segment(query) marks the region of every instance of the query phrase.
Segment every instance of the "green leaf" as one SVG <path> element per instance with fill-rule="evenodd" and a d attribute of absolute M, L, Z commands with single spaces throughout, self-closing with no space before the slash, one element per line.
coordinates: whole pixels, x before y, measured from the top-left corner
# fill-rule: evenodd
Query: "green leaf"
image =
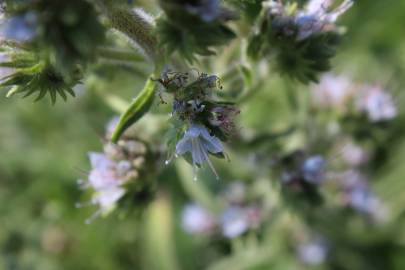
<path fill-rule="evenodd" d="M 112 138 L 111 137 L 112 142 L 116 143 L 124 132 L 128 128 L 141 118 L 146 112 L 148 112 L 152 104 L 153 103 L 156 83 L 152 78 L 149 78 L 146 83 L 143 89 L 130 105 L 124 114 L 122 114 L 119 120 L 118 124 L 113 133 Z"/>

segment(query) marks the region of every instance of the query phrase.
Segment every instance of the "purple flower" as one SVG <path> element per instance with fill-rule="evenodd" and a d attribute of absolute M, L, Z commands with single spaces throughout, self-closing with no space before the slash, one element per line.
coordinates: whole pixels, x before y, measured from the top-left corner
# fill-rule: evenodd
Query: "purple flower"
<path fill-rule="evenodd" d="M 351 141 L 342 147 L 341 154 L 343 159 L 348 165 L 356 167 L 361 165 L 365 163 L 369 160 L 369 154 L 359 145 Z"/>
<path fill-rule="evenodd" d="M 247 213 L 245 209 L 237 206 L 233 206 L 228 208 L 222 213 L 220 221 L 223 235 L 228 238 L 234 238 L 239 236 L 246 232 L 249 228 L 249 222 Z"/>
<path fill-rule="evenodd" d="M 384 91 L 382 88 L 374 86 L 365 86 L 360 93 L 357 103 L 358 109 L 366 113 L 369 119 L 374 122 L 384 121 L 389 120 L 397 116 L 397 109 L 394 102 L 392 97 L 389 92 Z"/>
<path fill-rule="evenodd" d="M 312 88 L 312 98 L 314 105 L 323 108 L 333 108 L 342 111 L 346 110 L 348 102 L 354 94 L 355 90 L 356 90 L 351 81 L 347 77 L 341 76 L 337 76 L 330 74 L 325 74 L 321 79 L 319 83 Z"/>
<path fill-rule="evenodd" d="M 183 210 L 182 215 L 182 228 L 187 232 L 191 234 L 208 234 L 212 233 L 216 226 L 216 222 L 214 216 L 210 214 L 207 210 L 196 204 L 187 204 Z"/>
<path fill-rule="evenodd" d="M 307 38 L 314 34 L 326 31 L 334 31 L 336 28 L 335 23 L 339 16 L 346 12 L 353 4 L 353 0 L 346 0 L 341 3 L 335 10 L 329 11 L 330 8 L 334 1 L 330 0 L 310 0 L 306 6 L 305 10 L 298 12 L 295 18 L 295 22 L 298 27 L 297 39 L 302 40 Z"/>
<path fill-rule="evenodd" d="M 144 158 L 137 147 L 133 149 L 131 142 L 139 144 L 139 142 L 128 140 L 120 140 L 117 146 L 108 142 L 104 148 L 104 153 L 90 152 L 89 157 L 91 165 L 91 169 L 89 173 L 87 182 L 81 181 L 81 186 L 84 188 L 90 188 L 93 192 L 91 199 L 90 204 L 98 206 L 100 208 L 85 223 L 89 223 L 98 216 L 107 214 L 113 210 L 121 198 L 123 198 L 127 191 L 125 185 L 130 181 L 132 181 L 138 178 L 139 174 L 138 170 L 144 161 Z"/>
<path fill-rule="evenodd" d="M 386 215 L 386 210 L 385 208 L 379 199 L 370 189 L 368 185 L 367 180 L 359 171 L 351 170 L 344 173 L 343 178 L 343 183 L 344 193 L 343 197 L 346 205 L 358 211 L 359 212 L 378 220 L 384 219 Z"/>
<path fill-rule="evenodd" d="M 211 125 L 219 127 L 222 132 L 226 135 L 230 135 L 235 129 L 234 119 L 240 112 L 238 109 L 232 106 L 216 106 L 218 107 L 214 107 L 211 111 L 211 116 L 208 120 Z"/>
<path fill-rule="evenodd" d="M 325 159 L 321 156 L 320 155 L 316 155 L 308 158 L 303 162 L 301 169 L 303 176 L 304 180 L 310 183 L 315 184 L 319 184 L 324 178 L 324 172 L 326 163 Z"/>
<path fill-rule="evenodd" d="M 315 34 L 324 32 L 335 31 L 338 29 L 335 23 L 339 16 L 346 12 L 353 4 L 353 0 L 345 0 L 337 8 L 330 10 L 334 0 L 310 0 L 303 10 L 296 10 L 296 8 L 290 4 L 285 5 L 280 1 L 270 0 L 265 2 L 264 1 L 264 6 L 268 8 L 270 17 L 274 18 L 273 25 L 285 35 L 288 36 L 292 35 L 296 30 L 296 39 L 299 41 L 303 40 Z"/>
<path fill-rule="evenodd" d="M 249 230 L 259 228 L 261 224 L 262 220 L 262 213 L 261 209 L 257 206 L 253 205 L 247 206 L 237 206 L 233 205 L 225 209 L 222 213 L 219 221 L 223 235 L 228 238 L 234 238 L 238 237 L 243 234 Z"/>
<path fill-rule="evenodd" d="M 105 214 L 112 210 L 116 205 L 116 204 L 126 193 L 125 189 L 122 186 L 130 179 L 119 174 L 117 162 L 110 160 L 105 154 L 101 153 L 90 152 L 89 157 L 92 168 L 89 174 L 88 181 L 84 185 L 84 187 L 91 188 L 94 192 L 91 200 L 91 204 L 99 206 L 99 210 L 86 222 L 89 223 L 93 219 L 101 214 Z"/>
<path fill-rule="evenodd" d="M 299 259 L 304 263 L 309 265 L 313 265 L 313 266 L 322 264 L 325 260 L 327 256 L 328 252 L 328 249 L 325 243 L 325 242 L 320 239 L 316 239 L 310 242 L 306 243 L 304 243 L 299 245 L 297 250 Z"/>

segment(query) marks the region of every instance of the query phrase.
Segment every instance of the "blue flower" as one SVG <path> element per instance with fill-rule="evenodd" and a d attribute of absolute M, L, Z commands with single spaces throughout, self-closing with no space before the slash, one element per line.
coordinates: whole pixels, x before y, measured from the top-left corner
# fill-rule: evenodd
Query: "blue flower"
<path fill-rule="evenodd" d="M 315 155 L 317 156 L 312 156 L 305 160 L 301 168 L 304 180 L 310 183 L 315 184 L 320 184 L 324 178 L 324 172 L 326 163 L 325 159 L 321 156 L 319 155 Z"/>
<path fill-rule="evenodd" d="M 25 15 L 17 16 L 12 17 L 4 20 L 3 25 L 0 26 L 1 35 L 3 38 L 10 39 L 22 42 L 30 41 L 35 37 L 36 33 L 35 27 L 36 19 L 36 13 L 30 12 Z"/>
<path fill-rule="evenodd" d="M 185 133 L 182 139 L 177 142 L 176 149 L 176 155 L 183 155 L 189 151 L 191 155 L 194 168 L 203 165 L 206 161 L 210 167 L 217 178 L 219 178 L 209 158 L 209 154 L 216 154 L 223 153 L 224 149 L 222 144 L 220 140 L 216 137 L 210 135 L 206 127 L 202 125 L 196 124 L 192 124 L 188 130 Z"/>

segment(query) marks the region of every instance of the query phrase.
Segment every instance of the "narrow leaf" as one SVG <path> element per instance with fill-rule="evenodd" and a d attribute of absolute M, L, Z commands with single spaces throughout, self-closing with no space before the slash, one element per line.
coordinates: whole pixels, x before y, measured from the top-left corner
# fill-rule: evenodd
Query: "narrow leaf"
<path fill-rule="evenodd" d="M 119 139 L 125 130 L 128 128 L 143 116 L 150 108 L 153 102 L 154 96 L 154 90 L 157 82 L 149 78 L 146 83 L 143 89 L 131 104 L 124 114 L 122 114 L 119 120 L 118 124 L 113 133 L 111 140 L 116 143 Z"/>

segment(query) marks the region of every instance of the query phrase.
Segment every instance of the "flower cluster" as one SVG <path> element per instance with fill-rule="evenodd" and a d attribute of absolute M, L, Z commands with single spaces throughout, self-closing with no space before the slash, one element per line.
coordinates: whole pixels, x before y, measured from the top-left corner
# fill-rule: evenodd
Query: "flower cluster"
<path fill-rule="evenodd" d="M 348 114 L 352 113 L 363 114 L 368 118 L 370 122 L 378 122 L 391 120 L 396 117 L 397 113 L 396 105 L 390 92 L 377 85 L 356 84 L 348 78 L 344 76 L 337 76 L 330 74 L 326 74 L 321 79 L 319 84 L 315 85 L 312 89 L 312 97 L 314 107 L 325 109 L 331 109 L 335 110 L 341 114 Z"/>
<path fill-rule="evenodd" d="M 308 155 L 301 151 L 296 151 L 287 155 L 276 162 L 274 166 L 277 172 L 277 176 L 281 182 L 283 191 L 286 196 L 303 196 L 310 201 L 314 200 L 315 202 L 319 202 L 319 195 L 317 191 L 318 186 L 325 181 L 326 174 L 326 161 L 324 157 L 320 155 Z"/>
<path fill-rule="evenodd" d="M 249 202 L 246 197 L 246 188 L 241 182 L 236 182 L 227 188 L 225 195 L 225 203 L 226 207 L 219 213 L 213 213 L 195 203 L 186 205 L 183 210 L 182 215 L 182 228 L 188 233 L 198 235 L 226 237 L 230 239 L 238 237 L 249 231 L 254 231 L 260 228 L 263 221 L 263 208 L 256 202 Z"/>
<path fill-rule="evenodd" d="M 106 142 L 102 153 L 90 152 L 89 155 L 91 166 L 87 181 L 80 180 L 81 188 L 91 188 L 93 194 L 90 203 L 99 207 L 95 214 L 86 221 L 86 224 L 90 222 L 96 217 L 107 214 L 112 211 L 120 200 L 126 195 L 134 191 L 137 184 L 142 186 L 147 182 L 141 184 L 136 181 L 142 174 L 146 166 L 148 149 L 144 143 L 133 138 L 126 137 L 119 140 L 117 144 Z"/>
<path fill-rule="evenodd" d="M 340 177 L 339 180 L 341 184 L 342 191 L 341 196 L 343 205 L 355 210 L 360 213 L 374 221 L 382 221 L 386 218 L 387 214 L 387 210 L 384 205 L 381 201 L 372 191 L 369 186 L 368 181 L 365 175 L 358 170 L 353 169 L 343 172 Z"/>
<path fill-rule="evenodd" d="M 199 74 L 195 80 L 189 83 L 190 75 L 187 73 L 181 73 L 165 72 L 159 80 L 161 84 L 165 87 L 166 91 L 173 94 L 172 116 L 178 121 L 178 125 L 172 139 L 172 151 L 177 155 L 181 155 L 193 164 L 193 168 L 201 167 L 204 163 L 208 164 L 218 179 L 218 176 L 210 160 L 209 155 L 213 155 L 217 157 L 225 157 L 222 141 L 226 141 L 233 133 L 235 129 L 234 118 L 240 111 L 230 103 L 216 101 L 214 91 L 222 88 L 219 83 L 219 79 L 216 75 Z"/>
<path fill-rule="evenodd" d="M 248 50 L 249 55 L 254 59 L 258 59 L 264 56 L 273 56 L 276 67 L 281 73 L 305 83 L 312 81 L 317 81 L 319 73 L 330 69 L 330 60 L 334 55 L 341 33 L 335 23 L 338 17 L 346 11 L 352 6 L 353 1 L 349 0 L 345 0 L 341 5 L 334 10 L 330 11 L 333 1 L 329 0 L 313 0 L 309 1 L 304 9 L 298 9 L 296 4 L 284 4 L 280 1 L 271 0 L 263 2 L 263 5 L 266 11 L 264 17 L 261 22 L 259 32 L 253 36 L 250 42 Z"/>

